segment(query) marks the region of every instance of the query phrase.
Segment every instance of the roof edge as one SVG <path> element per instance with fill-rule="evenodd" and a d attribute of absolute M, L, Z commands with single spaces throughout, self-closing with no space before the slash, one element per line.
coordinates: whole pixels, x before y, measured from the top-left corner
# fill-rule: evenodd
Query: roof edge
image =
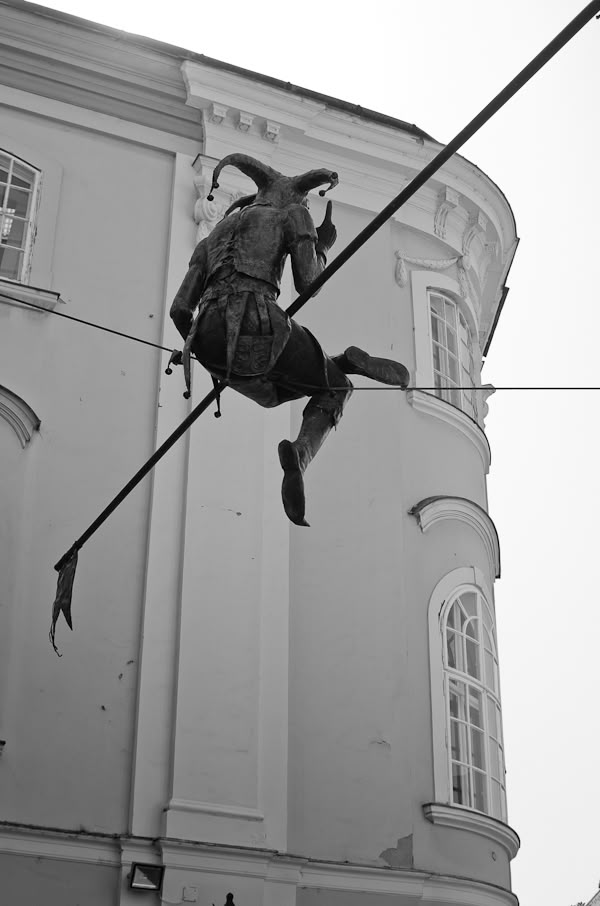
<path fill-rule="evenodd" d="M 77 16 L 24 0 L 0 0 L 0 7 L 17 10 L 78 28 L 104 35 L 112 40 L 116 40 L 182 60 L 188 60 L 200 63 L 216 69 L 233 73 L 294 95 L 317 101 L 346 113 L 366 118 L 374 122 L 404 131 L 420 139 L 436 142 L 434 138 L 416 125 L 362 106 L 270 76 L 237 66 L 179 46 L 108 26 Z"/>

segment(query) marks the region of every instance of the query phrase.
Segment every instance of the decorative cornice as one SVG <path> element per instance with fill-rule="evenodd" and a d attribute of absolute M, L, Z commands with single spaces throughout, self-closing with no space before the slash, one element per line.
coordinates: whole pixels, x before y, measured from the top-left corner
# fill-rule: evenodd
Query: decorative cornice
<path fill-rule="evenodd" d="M 20 397 L 4 386 L 0 385 L 0 417 L 5 419 L 14 431 L 17 436 L 22 447 L 25 448 L 32 438 L 34 433 L 39 430 L 41 421 L 32 408 Z"/>
<path fill-rule="evenodd" d="M 181 72 L 187 93 L 186 105 L 205 111 L 215 104 L 228 108 L 227 120 L 231 119 L 232 125 L 239 121 L 240 114 L 244 114 L 264 123 L 269 121 L 305 131 L 312 118 L 326 108 L 324 103 L 295 95 L 240 74 L 211 66 L 198 61 L 186 59 L 181 63 Z"/>
<path fill-rule="evenodd" d="M 439 198 L 439 204 L 434 217 L 434 233 L 442 239 L 446 239 L 446 223 L 448 215 L 454 209 L 459 206 L 459 193 L 448 187 L 444 187 L 441 192 Z"/>
<path fill-rule="evenodd" d="M 54 828 L 31 828 L 23 825 L 3 823 L 0 827 L 0 853 L 73 862 L 82 862 L 99 865 L 121 865 L 119 841 L 117 836 L 65 830 Z"/>
<path fill-rule="evenodd" d="M 249 132 L 252 126 L 254 119 L 254 115 L 241 111 L 237 115 L 237 126 L 238 130 L 244 133 Z"/>
<path fill-rule="evenodd" d="M 417 519 L 421 531 L 425 532 L 438 523 L 448 520 L 457 520 L 467 525 L 477 533 L 483 542 L 493 574 L 497 579 L 500 575 L 500 549 L 497 531 L 493 522 L 487 512 L 480 506 L 474 502 L 465 498 L 452 496 L 440 495 L 423 499 L 410 509 L 409 513 Z"/>
<path fill-rule="evenodd" d="M 432 824 L 448 827 L 482 835 L 496 843 L 504 848 L 509 859 L 513 859 L 518 853 L 520 846 L 520 839 L 517 833 L 508 825 L 496 819 L 482 813 L 459 807 L 435 803 L 428 803 L 422 806 L 424 815 Z"/>
<path fill-rule="evenodd" d="M 220 125 L 224 120 L 227 115 L 229 108 L 220 104 L 212 103 L 210 106 L 207 116 L 210 122 L 216 125 Z"/>
<path fill-rule="evenodd" d="M 280 125 L 274 122 L 267 120 L 265 124 L 264 131 L 264 137 L 267 141 L 276 142 L 279 140 L 280 129 Z"/>
<path fill-rule="evenodd" d="M 60 21 L 53 21 L 45 8 L 40 16 L 40 7 L 8 8 L 1 6 L 0 11 L 0 40 L 3 69 L 3 84 L 46 98 L 50 98 L 130 122 L 143 124 L 171 135 L 199 141 L 201 137 L 201 125 L 195 113 L 183 101 L 179 60 L 166 53 L 158 42 L 132 48 L 133 41 L 122 31 L 103 29 L 101 25 L 66 16 Z"/>
<path fill-rule="evenodd" d="M 489 471 L 491 456 L 490 446 L 484 431 L 478 424 L 461 410 L 431 393 L 414 389 L 406 392 L 407 400 L 416 410 L 438 418 L 464 435 L 475 447 L 481 458 L 485 474 Z"/>

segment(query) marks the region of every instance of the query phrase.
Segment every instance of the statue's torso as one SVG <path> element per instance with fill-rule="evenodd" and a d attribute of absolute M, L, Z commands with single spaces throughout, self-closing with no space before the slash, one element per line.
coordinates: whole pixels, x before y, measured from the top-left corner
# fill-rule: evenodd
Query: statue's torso
<path fill-rule="evenodd" d="M 264 281 L 278 290 L 286 257 L 292 244 L 303 235 L 316 239 L 316 233 L 309 213 L 302 205 L 296 205 L 283 209 L 261 204 L 253 204 L 224 218 L 197 248 L 193 258 L 202 257 L 207 278 L 205 286 L 209 286 L 213 278 L 226 261 L 232 261 L 236 272 Z"/>

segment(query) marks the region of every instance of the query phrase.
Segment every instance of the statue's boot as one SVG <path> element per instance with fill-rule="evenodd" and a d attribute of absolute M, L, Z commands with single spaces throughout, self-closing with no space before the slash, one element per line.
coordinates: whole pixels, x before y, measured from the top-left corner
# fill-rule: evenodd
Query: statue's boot
<path fill-rule="evenodd" d="M 393 360 L 371 356 L 356 346 L 351 346 L 341 355 L 333 357 L 333 361 L 347 374 L 357 374 L 388 385 L 399 385 L 403 390 L 408 387 L 410 380 L 410 374 L 407 368 L 402 364 Z"/>
<path fill-rule="evenodd" d="M 279 459 L 284 472 L 282 487 L 282 498 L 284 509 L 290 521 L 299 526 L 308 526 L 305 516 L 305 499 L 303 475 L 307 467 L 318 451 L 335 423 L 332 413 L 309 403 L 304 411 L 302 425 L 297 439 L 293 442 L 286 440 L 281 441 L 278 447 Z"/>

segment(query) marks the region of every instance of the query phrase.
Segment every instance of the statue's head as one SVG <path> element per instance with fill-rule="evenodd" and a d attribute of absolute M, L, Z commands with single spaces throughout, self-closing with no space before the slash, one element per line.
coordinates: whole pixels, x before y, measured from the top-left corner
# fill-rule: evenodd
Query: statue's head
<path fill-rule="evenodd" d="M 309 191 L 327 183 L 329 188 L 321 190 L 319 194 L 323 195 L 338 184 L 338 173 L 324 169 L 316 169 L 294 177 L 287 177 L 265 164 L 245 154 L 235 153 L 223 158 L 214 169 L 211 192 L 208 197 L 212 201 L 212 191 L 219 186 L 218 177 L 225 166 L 234 166 L 254 181 L 257 187 L 257 192 L 239 199 L 228 209 L 227 213 L 255 202 L 271 204 L 275 207 L 284 208 L 294 204 L 304 204 Z"/>

